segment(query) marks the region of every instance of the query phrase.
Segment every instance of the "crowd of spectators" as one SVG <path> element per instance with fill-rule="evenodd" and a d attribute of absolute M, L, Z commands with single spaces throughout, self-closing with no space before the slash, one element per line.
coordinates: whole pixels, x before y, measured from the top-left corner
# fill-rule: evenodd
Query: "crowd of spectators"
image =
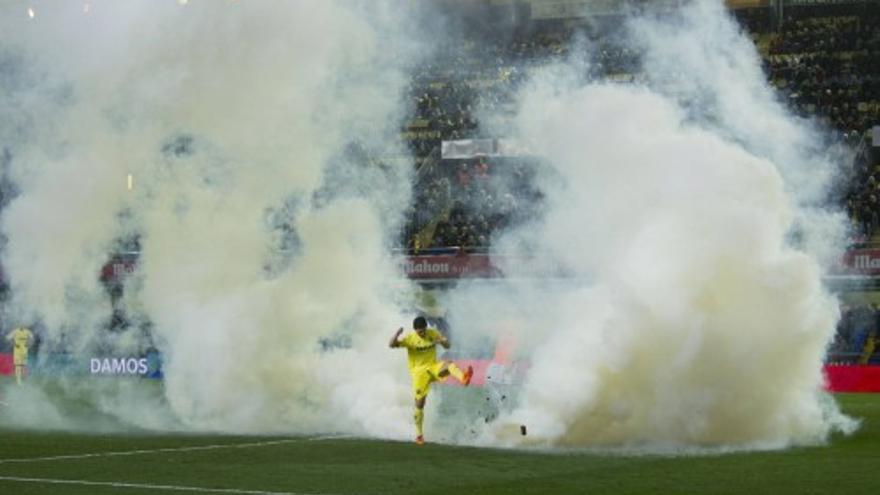
<path fill-rule="evenodd" d="M 829 348 L 828 360 L 835 364 L 866 364 L 880 361 L 880 346 L 875 345 L 880 334 L 880 308 L 877 303 L 866 304 L 843 305 L 834 340 Z"/>
<path fill-rule="evenodd" d="M 873 165 L 866 146 L 859 146 L 853 162 L 853 169 L 851 175 L 846 183 L 843 195 L 844 207 L 852 224 L 853 237 L 857 244 L 869 242 L 880 226 L 880 184 L 880 167 Z"/>
<path fill-rule="evenodd" d="M 419 251 L 429 246 L 420 244 L 420 232 L 430 224 L 450 202 L 452 197 L 452 188 L 451 179 L 445 168 L 435 161 L 423 166 L 419 171 L 418 186 L 414 191 L 413 202 L 408 211 L 406 216 L 409 220 L 405 226 L 403 234 L 403 242 L 407 249 L 413 251 Z"/>
<path fill-rule="evenodd" d="M 405 233 L 405 241 L 409 250 L 420 251 L 426 249 L 450 247 L 462 248 L 468 251 L 478 251 L 487 249 L 494 233 L 513 223 L 520 222 L 537 211 L 541 196 L 532 179 L 536 165 L 532 160 L 521 158 L 480 158 L 464 160 L 447 160 L 435 163 L 420 178 L 421 187 L 417 188 L 414 204 L 409 213 L 412 219 Z M 418 235 L 424 231 L 428 235 Z"/>
<path fill-rule="evenodd" d="M 852 168 L 840 199 L 853 225 L 853 238 L 855 242 L 869 242 L 878 231 L 880 224 L 880 167 L 876 167 L 866 145 L 866 131 L 880 123 L 880 12 L 850 11 L 840 8 L 831 12 L 806 10 L 786 19 L 781 29 L 771 39 L 766 60 L 768 76 L 797 113 L 805 117 L 814 118 L 838 133 L 838 138 L 856 151 Z"/>
<path fill-rule="evenodd" d="M 562 60 L 569 56 L 576 43 L 590 44 L 591 57 L 588 76 L 598 78 L 610 74 L 632 72 L 638 64 L 638 57 L 631 49 L 613 41 L 614 36 L 592 25 L 576 27 L 561 24 L 516 33 L 509 39 L 487 37 L 476 40 L 457 39 L 450 42 L 431 59 L 413 70 L 409 93 L 413 111 L 402 134 L 417 157 L 423 157 L 437 148 L 442 140 L 491 137 L 489 127 L 480 122 L 480 115 L 500 115 L 510 108 L 515 90 L 524 79 L 530 67 Z"/>
<path fill-rule="evenodd" d="M 493 234 L 513 223 L 520 222 L 535 211 L 540 199 L 540 192 L 534 188 L 531 177 L 534 172 L 534 165 L 525 160 L 509 159 L 495 159 L 495 163 L 485 158 L 473 160 L 462 160 L 456 162 L 452 191 L 452 205 L 447 215 L 436 223 L 429 247 L 458 246 L 468 249 L 485 249 L 490 245 Z"/>
<path fill-rule="evenodd" d="M 793 108 L 803 116 L 816 117 L 830 127 L 838 130 L 848 138 L 860 136 L 866 129 L 880 120 L 880 15 L 869 16 L 808 17 L 789 20 L 771 42 L 766 63 L 770 79 L 789 99 Z"/>
<path fill-rule="evenodd" d="M 582 50 L 590 54 L 587 78 L 639 77 L 640 65 L 639 54 L 619 40 L 613 19 L 603 24 L 593 21 L 579 25 L 567 23 L 525 27 L 506 38 L 488 36 L 484 38 L 453 37 L 427 64 L 413 69 L 410 93 L 413 110 L 403 135 L 419 159 L 438 154 L 442 140 L 494 137 L 495 125 L 481 121 L 482 115 L 502 116 L 512 108 L 512 95 L 531 67 L 567 57 Z M 789 9 L 783 22 L 777 22 L 770 8 L 738 10 L 735 17 L 759 45 L 768 79 L 796 113 L 817 121 L 837 132 L 841 142 L 857 149 L 870 127 L 880 123 L 880 15 L 864 6 L 838 6 L 833 9 L 819 8 Z M 407 247 L 414 249 L 443 246 L 487 247 L 494 233 L 518 217 L 507 212 L 511 204 L 525 204 L 535 199 L 534 193 L 526 200 L 505 189 L 493 189 L 483 177 L 493 176 L 499 167 L 490 162 L 440 162 L 435 165 L 444 173 L 421 174 L 411 221 L 404 234 Z M 874 169 L 871 158 L 863 152 L 856 160 L 851 182 L 840 198 L 861 237 L 870 238 L 880 226 L 880 168 Z M 433 232 L 432 239 L 422 235 L 420 244 L 415 238 L 426 229 Z"/>

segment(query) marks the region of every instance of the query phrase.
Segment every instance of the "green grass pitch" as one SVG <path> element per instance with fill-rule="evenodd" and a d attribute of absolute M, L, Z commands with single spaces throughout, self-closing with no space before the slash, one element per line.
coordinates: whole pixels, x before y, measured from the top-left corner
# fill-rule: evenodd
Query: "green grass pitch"
<path fill-rule="evenodd" d="M 604 455 L 585 453 L 550 454 L 434 445 L 419 447 L 410 443 L 340 438 L 203 436 L 189 435 L 96 435 L 0 429 L 0 494 L 63 493 L 77 494 L 238 493 L 349 494 L 543 494 L 560 493 L 679 494 L 745 494 L 877 493 L 880 488 L 880 394 L 837 395 L 846 413 L 863 420 L 860 430 L 851 437 L 835 436 L 830 445 L 781 451 L 681 457 Z"/>

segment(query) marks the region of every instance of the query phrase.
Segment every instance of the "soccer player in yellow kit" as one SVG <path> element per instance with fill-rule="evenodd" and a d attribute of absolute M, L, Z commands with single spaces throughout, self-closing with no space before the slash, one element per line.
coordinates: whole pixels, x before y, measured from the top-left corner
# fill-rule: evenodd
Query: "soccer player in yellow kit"
<path fill-rule="evenodd" d="M 413 332 L 408 334 L 401 338 L 404 328 L 399 328 L 393 336 L 389 344 L 391 348 L 403 347 L 407 349 L 408 357 L 408 365 L 412 380 L 412 386 L 415 398 L 415 412 L 414 417 L 417 434 L 416 443 L 420 445 L 424 444 L 423 431 L 424 406 L 431 383 L 444 378 L 451 374 L 465 386 L 469 385 L 473 372 L 473 368 L 469 366 L 466 372 L 462 372 L 452 361 L 437 361 L 436 356 L 436 345 L 440 344 L 446 349 L 450 348 L 450 341 L 436 329 L 427 327 L 427 322 L 424 317 L 420 316 L 413 320 Z"/>
<path fill-rule="evenodd" d="M 33 341 L 33 334 L 28 328 L 20 327 L 13 330 L 7 335 L 7 340 L 13 341 L 13 361 L 15 369 L 15 374 L 18 385 L 21 385 L 23 376 L 26 372 L 28 363 L 28 350 L 30 345 Z"/>

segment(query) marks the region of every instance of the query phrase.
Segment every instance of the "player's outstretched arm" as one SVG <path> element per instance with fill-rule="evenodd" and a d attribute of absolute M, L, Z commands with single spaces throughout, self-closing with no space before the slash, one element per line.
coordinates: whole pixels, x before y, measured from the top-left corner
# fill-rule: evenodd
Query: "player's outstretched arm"
<path fill-rule="evenodd" d="M 437 344 L 438 343 L 444 347 L 445 349 L 449 349 L 451 346 L 449 339 L 445 336 L 441 334 L 437 340 Z"/>
<path fill-rule="evenodd" d="M 395 348 L 400 346 L 399 338 L 403 331 L 404 331 L 403 327 L 400 327 L 394 334 L 391 339 L 389 343 L 389 347 L 391 348 Z"/>

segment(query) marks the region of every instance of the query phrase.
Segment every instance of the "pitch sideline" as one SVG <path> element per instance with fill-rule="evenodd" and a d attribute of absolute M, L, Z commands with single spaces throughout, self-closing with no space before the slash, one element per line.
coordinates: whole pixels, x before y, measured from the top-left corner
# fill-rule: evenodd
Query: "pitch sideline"
<path fill-rule="evenodd" d="M 122 456 L 145 455 L 160 453 L 184 452 L 230 448 L 249 448 L 300 442 L 319 441 L 334 439 L 350 438 L 350 436 L 342 435 L 323 435 L 325 436 L 294 438 L 258 442 L 215 444 L 185 447 L 174 447 L 154 449 L 143 449 L 127 451 L 120 451 L 100 452 L 84 454 L 74 454 L 26 458 L 0 459 L 0 464 L 12 464 L 61 460 L 70 460 Z"/>
<path fill-rule="evenodd" d="M 219 493 L 249 495 L 332 495 L 330 494 L 321 494 L 313 492 L 309 493 L 301 492 L 279 492 L 222 488 L 214 488 L 172 485 L 159 485 L 121 482 L 77 480 L 63 479 L 0 476 L 0 481 L 4 481 L 28 483 L 38 483 L 63 485 L 97 486 L 119 488 L 145 489 L 154 490 L 195 492 L 204 493 Z"/>

